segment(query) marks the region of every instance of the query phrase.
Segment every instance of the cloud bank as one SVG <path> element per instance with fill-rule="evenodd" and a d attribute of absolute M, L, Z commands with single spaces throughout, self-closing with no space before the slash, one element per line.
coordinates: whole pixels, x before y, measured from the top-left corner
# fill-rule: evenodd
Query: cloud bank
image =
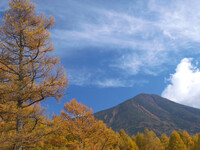
<path fill-rule="evenodd" d="M 171 76 L 169 80 L 170 82 L 164 90 L 162 94 L 162 96 L 169 99 L 179 103 L 191 106 L 198 108 L 200 108 L 200 71 L 198 67 L 197 69 L 197 63 L 196 65 L 192 64 L 192 58 L 185 58 L 181 60 L 182 61 L 178 65 L 174 74 L 171 74 Z"/>

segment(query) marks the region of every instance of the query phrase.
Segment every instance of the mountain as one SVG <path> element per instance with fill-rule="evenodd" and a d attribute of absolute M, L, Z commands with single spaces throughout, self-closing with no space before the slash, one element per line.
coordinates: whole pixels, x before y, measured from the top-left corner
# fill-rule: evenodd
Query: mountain
<path fill-rule="evenodd" d="M 107 125 L 108 127 L 112 127 L 113 130 L 118 131 L 123 128 L 129 135 L 137 134 L 137 132 L 143 132 L 147 127 L 149 130 L 153 130 L 159 137 L 163 133 L 170 135 L 173 130 L 181 131 L 186 130 L 188 133 L 193 134 L 200 132 L 200 109 L 198 109 L 183 105 L 173 102 L 165 98 L 163 98 L 157 95 L 149 94 L 140 94 L 131 99 L 128 100 L 112 108 L 95 113 L 95 117 L 99 120 L 103 120 Z"/>

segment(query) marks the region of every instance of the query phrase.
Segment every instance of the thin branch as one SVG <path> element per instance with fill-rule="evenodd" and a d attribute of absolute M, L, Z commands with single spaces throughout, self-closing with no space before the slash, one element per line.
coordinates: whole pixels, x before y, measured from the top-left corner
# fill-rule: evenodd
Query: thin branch
<path fill-rule="evenodd" d="M 42 98 L 34 101 L 35 102 L 29 103 L 28 105 L 21 107 L 24 108 L 28 107 L 32 105 L 45 99 L 43 96 Z"/>

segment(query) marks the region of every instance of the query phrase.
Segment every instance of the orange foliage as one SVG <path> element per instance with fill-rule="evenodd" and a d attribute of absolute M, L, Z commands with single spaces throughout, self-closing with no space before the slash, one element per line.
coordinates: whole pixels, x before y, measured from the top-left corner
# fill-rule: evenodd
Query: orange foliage
<path fill-rule="evenodd" d="M 7 123 L 12 124 L 12 132 L 8 132 L 9 136 L 3 134 L 6 133 L 1 133 L 5 140 L 10 141 L 14 147 L 21 149 L 28 143 L 31 141 L 39 141 L 34 138 L 38 132 L 29 132 L 29 127 L 35 124 L 35 119 L 27 119 L 36 113 L 41 114 L 34 108 L 37 108 L 37 103 L 50 97 L 54 97 L 58 101 L 62 98 L 67 82 L 64 68 L 60 66 L 59 58 L 54 57 L 53 55 L 48 53 L 53 51 L 53 47 L 48 29 L 54 24 L 54 20 L 51 16 L 49 20 L 42 14 L 38 16 L 35 10 L 35 5 L 28 0 L 10 0 L 9 5 L 11 7 L 7 9 L 7 13 L 5 13 L 0 30 L 0 100 L 1 124 Z"/>

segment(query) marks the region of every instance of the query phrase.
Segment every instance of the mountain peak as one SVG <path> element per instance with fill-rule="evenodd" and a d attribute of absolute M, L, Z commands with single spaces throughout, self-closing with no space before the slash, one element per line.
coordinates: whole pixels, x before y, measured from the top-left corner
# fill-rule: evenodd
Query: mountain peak
<path fill-rule="evenodd" d="M 106 123 L 108 127 L 112 127 L 113 130 L 118 131 L 123 128 L 129 135 L 136 134 L 139 132 L 143 132 L 147 128 L 154 131 L 158 135 L 165 133 L 169 135 L 173 130 L 186 130 L 190 133 L 193 134 L 200 131 L 200 110 L 198 109 L 178 104 L 167 99 L 154 94 L 146 94 L 142 93 L 112 108 L 96 113 L 95 116 L 97 119 L 102 120 Z"/>

